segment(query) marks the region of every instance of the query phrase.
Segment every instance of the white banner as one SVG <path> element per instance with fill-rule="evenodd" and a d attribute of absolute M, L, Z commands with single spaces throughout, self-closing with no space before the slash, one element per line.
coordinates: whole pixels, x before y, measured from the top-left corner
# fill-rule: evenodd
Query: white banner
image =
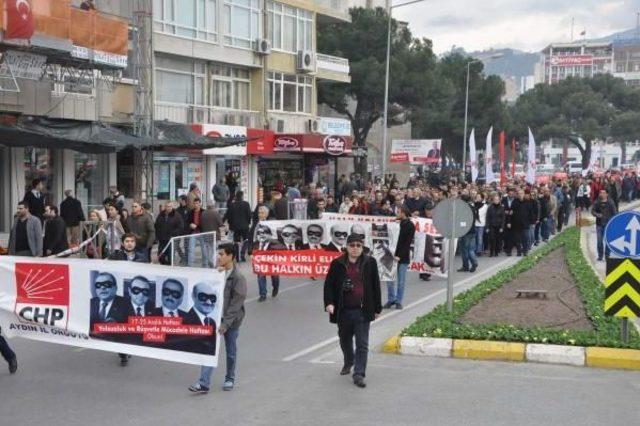
<path fill-rule="evenodd" d="M 536 180 L 536 149 L 535 140 L 532 132 L 530 128 L 528 128 L 528 142 L 527 161 L 526 182 L 530 184 L 535 184 Z"/>
<path fill-rule="evenodd" d="M 497 180 L 493 172 L 493 167 L 492 144 L 492 139 L 493 127 L 491 127 L 488 133 L 486 138 L 485 161 L 485 184 L 491 184 Z"/>
<path fill-rule="evenodd" d="M 127 354 L 198 365 L 217 366 L 220 343 L 217 329 L 220 323 L 224 291 L 224 276 L 215 270 L 188 268 L 177 269 L 164 266 L 129 262 L 79 259 L 46 259 L 0 256 L 0 325 L 3 335 Z"/>
<path fill-rule="evenodd" d="M 469 158 L 471 169 L 471 178 L 472 184 L 476 182 L 478 175 L 477 157 L 476 146 L 475 133 L 475 129 L 472 129 L 469 142 L 469 154 L 470 154 Z"/>
<path fill-rule="evenodd" d="M 414 164 L 427 164 L 436 165 L 440 163 L 441 147 L 441 139 L 434 140 L 392 140 L 391 157 L 390 162 L 406 163 L 407 162 Z"/>

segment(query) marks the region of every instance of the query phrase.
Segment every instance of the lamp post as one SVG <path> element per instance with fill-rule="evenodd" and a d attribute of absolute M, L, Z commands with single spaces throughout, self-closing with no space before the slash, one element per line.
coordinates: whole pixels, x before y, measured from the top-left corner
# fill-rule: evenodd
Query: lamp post
<path fill-rule="evenodd" d="M 382 150 L 383 154 L 382 165 L 382 177 L 384 178 L 387 167 L 387 153 L 388 131 L 388 114 L 389 92 L 390 57 L 391 43 L 392 10 L 396 8 L 426 1 L 427 0 L 414 0 L 395 5 L 391 5 L 391 0 L 387 0 L 388 25 L 387 32 L 386 70 L 385 79 L 385 92 L 384 101 L 383 124 L 383 133 Z"/>
<path fill-rule="evenodd" d="M 466 86 L 465 99 L 465 107 L 464 128 L 463 145 L 463 149 L 462 170 L 463 180 L 466 181 L 466 162 L 467 142 L 468 120 L 469 89 L 470 81 L 470 66 L 475 63 L 482 62 L 485 60 L 501 58 L 500 57 L 504 56 L 500 53 L 488 57 L 483 59 L 475 59 L 467 62 Z"/>

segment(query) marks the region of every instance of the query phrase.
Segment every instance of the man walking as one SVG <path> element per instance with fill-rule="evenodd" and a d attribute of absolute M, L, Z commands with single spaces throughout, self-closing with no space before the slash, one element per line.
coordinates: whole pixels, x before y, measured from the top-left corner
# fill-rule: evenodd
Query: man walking
<path fill-rule="evenodd" d="M 150 215 L 143 210 L 140 202 L 134 201 L 132 205 L 132 214 L 127 219 L 127 227 L 129 231 L 136 235 L 137 240 L 137 244 L 136 248 L 139 250 L 146 250 L 148 258 L 155 241 L 155 229 L 153 221 Z"/>
<path fill-rule="evenodd" d="M 65 193 L 66 198 L 60 203 L 60 217 L 64 220 L 66 227 L 66 234 L 69 245 L 77 245 L 80 241 L 80 222 L 85 221 L 85 216 L 83 211 L 81 202 L 78 199 L 74 198 L 71 190 L 66 190 Z"/>
<path fill-rule="evenodd" d="M 222 390 L 231 391 L 235 383 L 235 370 L 237 354 L 237 340 L 241 324 L 245 315 L 244 303 L 247 292 L 246 280 L 237 267 L 235 261 L 235 251 L 232 243 L 224 243 L 218 246 L 218 265 L 219 271 L 224 273 L 225 278 L 224 299 L 221 324 L 217 331 L 223 335 L 225 341 L 226 361 L 226 375 Z M 193 385 L 189 387 L 190 391 L 196 393 L 205 393 L 209 392 L 211 377 L 214 367 L 202 366 L 199 380 Z"/>
<path fill-rule="evenodd" d="M 13 351 L 4 337 L 0 333 L 0 353 L 5 360 L 8 364 L 10 374 L 16 373 L 18 367 L 16 354 Z"/>
<path fill-rule="evenodd" d="M 230 229 L 233 233 L 233 240 L 238 246 L 237 248 L 238 252 L 236 257 L 241 262 L 245 262 L 245 255 L 247 248 L 247 242 L 252 215 L 251 209 L 248 202 L 243 200 L 243 191 L 238 191 L 235 195 L 235 200 L 229 204 L 226 212 L 223 221 L 228 223 Z"/>
<path fill-rule="evenodd" d="M 403 309 L 402 303 L 406 279 L 406 275 L 409 264 L 410 249 L 415 233 L 415 228 L 410 218 L 411 212 L 407 207 L 400 207 L 397 218 L 400 222 L 400 229 L 394 257 L 397 263 L 397 275 L 396 279 L 397 285 L 397 290 L 393 281 L 387 281 L 387 302 L 384 306 L 385 309 L 389 309 L 394 306 L 398 309 Z"/>
<path fill-rule="evenodd" d="M 601 190 L 598 199 L 594 204 L 591 211 L 594 217 L 596 217 L 597 245 L 597 249 L 598 261 L 603 261 L 605 254 L 608 258 L 610 250 L 608 246 L 604 250 L 604 243 L 603 241 L 605 229 L 610 219 L 618 213 L 614 203 L 608 198 L 608 194 L 605 190 Z"/>
<path fill-rule="evenodd" d="M 354 366 L 353 380 L 355 385 L 361 388 L 366 387 L 365 376 L 367 360 L 370 323 L 378 317 L 382 310 L 380 285 L 377 262 L 374 258 L 363 253 L 364 242 L 360 234 L 351 234 L 347 239 L 347 249 L 346 253 L 332 261 L 324 285 L 324 301 L 325 311 L 330 314 L 330 323 L 338 323 L 338 333 L 344 358 L 344 364 L 340 374 L 348 375 Z M 354 336 L 356 348 L 354 353 L 353 343 Z"/>
<path fill-rule="evenodd" d="M 155 231 L 158 242 L 158 259 L 161 264 L 170 265 L 172 257 L 171 249 L 167 250 L 167 252 L 163 252 L 171 239 L 182 234 L 184 229 L 184 224 L 181 216 L 174 208 L 174 203 L 171 201 L 165 204 L 164 210 L 159 213 L 155 223 Z"/>
<path fill-rule="evenodd" d="M 44 214 L 45 220 L 45 226 L 43 246 L 44 256 L 55 255 L 64 251 L 69 248 L 65 230 L 66 226 L 64 220 L 58 216 L 58 210 L 56 206 L 46 205 Z"/>
<path fill-rule="evenodd" d="M 20 202 L 17 207 L 16 218 L 10 233 L 9 245 L 8 247 L 9 255 L 36 257 L 41 257 L 43 252 L 43 243 L 42 226 L 40 220 L 36 217 L 30 214 L 28 205 L 24 202 Z"/>
<path fill-rule="evenodd" d="M 32 181 L 32 189 L 27 192 L 26 193 L 23 200 L 29 207 L 30 215 L 37 217 L 40 221 L 42 223 L 44 219 L 44 215 L 45 197 L 43 193 L 44 188 L 45 188 L 43 179 L 37 178 Z"/>

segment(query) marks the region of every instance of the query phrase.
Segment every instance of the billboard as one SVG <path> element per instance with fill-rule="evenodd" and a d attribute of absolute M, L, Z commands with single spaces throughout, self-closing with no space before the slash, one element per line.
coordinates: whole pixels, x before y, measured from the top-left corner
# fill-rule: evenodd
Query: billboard
<path fill-rule="evenodd" d="M 593 55 L 572 55 L 568 56 L 552 56 L 548 59 L 551 66 L 571 67 L 574 66 L 589 66 L 593 64 L 594 59 Z"/>
<path fill-rule="evenodd" d="M 391 163 L 396 163 L 409 162 L 413 164 L 425 164 L 436 165 L 440 163 L 441 139 L 419 139 L 417 140 L 393 140 L 391 150 Z"/>

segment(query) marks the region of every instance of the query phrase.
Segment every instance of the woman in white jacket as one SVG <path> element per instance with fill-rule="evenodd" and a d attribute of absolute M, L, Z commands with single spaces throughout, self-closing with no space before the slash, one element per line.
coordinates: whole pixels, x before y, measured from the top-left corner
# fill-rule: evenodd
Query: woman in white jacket
<path fill-rule="evenodd" d="M 476 255 L 479 256 L 484 252 L 484 236 L 486 220 L 487 211 L 489 207 L 485 200 L 485 195 L 480 193 L 476 195 L 475 202 L 475 206 L 478 212 L 478 218 L 475 222 L 476 236 Z"/>

